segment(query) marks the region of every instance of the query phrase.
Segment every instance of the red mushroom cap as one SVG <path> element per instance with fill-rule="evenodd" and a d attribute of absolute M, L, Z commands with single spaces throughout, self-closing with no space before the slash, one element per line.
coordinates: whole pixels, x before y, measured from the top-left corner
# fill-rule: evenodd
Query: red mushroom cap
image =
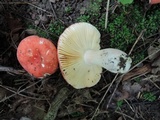
<path fill-rule="evenodd" d="M 152 4 L 156 4 L 160 3 L 160 0 L 149 0 L 149 3 Z"/>
<path fill-rule="evenodd" d="M 56 48 L 52 42 L 44 38 L 39 37 L 35 35 L 33 35 L 28 37 L 27 37 L 22 40 L 19 45 L 17 49 L 17 58 L 19 62 L 26 71 L 32 75 L 37 78 L 41 78 L 47 75 L 48 74 L 52 74 L 56 71 L 58 67 L 58 63 L 57 52 Z"/>

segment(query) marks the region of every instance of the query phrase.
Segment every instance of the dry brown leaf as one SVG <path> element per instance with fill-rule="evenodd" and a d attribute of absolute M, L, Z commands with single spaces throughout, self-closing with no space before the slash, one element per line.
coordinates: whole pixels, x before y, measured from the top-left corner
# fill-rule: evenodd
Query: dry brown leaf
<path fill-rule="evenodd" d="M 148 64 L 145 65 L 139 68 L 136 68 L 124 75 L 123 79 L 122 80 L 124 81 L 129 79 L 138 75 L 149 73 L 151 70 L 151 66 Z"/>

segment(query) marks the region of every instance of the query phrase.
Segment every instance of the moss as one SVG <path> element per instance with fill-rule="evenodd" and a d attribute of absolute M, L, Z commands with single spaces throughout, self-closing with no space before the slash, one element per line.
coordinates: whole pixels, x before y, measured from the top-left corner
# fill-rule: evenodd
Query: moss
<path fill-rule="evenodd" d="M 145 16 L 143 9 L 138 6 L 134 4 L 133 5 L 129 5 L 125 7 L 119 8 L 119 12 L 110 15 L 108 26 L 108 33 L 110 33 L 111 39 L 110 38 L 111 47 L 118 48 L 125 51 L 133 45 L 134 43 L 141 31 L 145 29 L 144 37 L 147 37 L 157 32 L 158 32 L 159 27 L 157 26 L 160 26 L 160 13 L 158 9 L 153 12 L 149 13 L 148 12 Z"/>
<path fill-rule="evenodd" d="M 34 29 L 37 33 L 37 35 L 45 38 L 48 38 L 48 33 L 44 30 L 37 26 L 32 25 L 28 25 L 28 29 Z"/>
<path fill-rule="evenodd" d="M 37 33 L 37 35 L 45 38 L 51 38 L 53 40 L 57 40 L 60 35 L 64 31 L 65 27 L 60 21 L 54 21 L 56 22 L 51 22 L 45 30 L 37 26 L 32 25 L 28 25 L 28 28 L 31 29 L 35 29 L 35 30 Z"/>
<path fill-rule="evenodd" d="M 57 36 L 58 36 L 64 31 L 65 27 L 60 21 L 54 21 L 56 22 L 52 22 L 49 24 L 48 31 L 53 34 Z"/>
<path fill-rule="evenodd" d="M 110 46 L 116 48 L 118 48 L 122 50 L 126 51 L 130 44 L 134 43 L 134 42 L 136 38 L 136 37 L 133 33 L 133 31 L 129 24 L 127 23 L 127 19 L 125 14 L 123 13 L 119 14 L 121 15 L 114 15 L 113 18 L 112 22 L 109 21 L 108 28 L 108 32 L 109 32 L 111 36 L 110 43 L 111 43 Z"/>
<path fill-rule="evenodd" d="M 102 0 L 92 0 L 89 5 L 88 10 L 87 8 L 87 13 L 92 16 L 99 16 L 101 14 L 100 10 L 101 8 Z"/>
<path fill-rule="evenodd" d="M 76 20 L 76 22 L 89 22 L 90 20 L 90 16 L 88 15 L 83 15 L 79 16 Z"/>
<path fill-rule="evenodd" d="M 143 37 L 144 39 L 158 32 L 158 30 L 160 27 L 160 11 L 157 9 L 152 8 L 152 9 L 145 14 L 144 9 L 139 6 L 136 4 L 131 4 L 133 5 L 129 5 L 117 8 L 119 10 L 115 12 L 117 13 L 111 14 L 110 14 L 107 31 L 110 35 L 111 39 L 110 40 L 110 46 L 114 48 L 118 48 L 124 51 L 129 51 L 138 37 L 142 30 L 145 30 Z M 133 52 L 132 58 L 134 62 L 133 64 L 135 64 L 139 62 L 144 59 L 147 55 L 146 47 L 145 49 L 143 45 L 142 47 Z M 140 40 L 136 46 L 134 47 L 140 46 L 140 45 L 143 41 Z"/>
<path fill-rule="evenodd" d="M 76 20 L 78 22 L 85 22 L 96 23 L 94 22 L 98 20 L 97 17 L 98 19 L 101 15 L 101 10 L 100 12 L 101 8 L 102 0 L 92 0 L 91 2 L 90 0 L 88 7 L 86 9 L 85 14 L 79 16 Z"/>
<path fill-rule="evenodd" d="M 157 32 L 159 28 L 157 27 L 160 27 L 160 12 L 157 8 L 157 10 L 151 10 L 145 15 L 141 8 L 136 5 L 135 4 L 133 11 L 132 9 L 133 13 L 132 11 L 129 16 L 131 20 L 132 24 L 136 25 L 135 26 L 135 30 L 138 34 L 139 33 L 143 30 L 146 29 L 146 31 L 144 35 L 144 37 L 150 36 L 151 35 Z"/>

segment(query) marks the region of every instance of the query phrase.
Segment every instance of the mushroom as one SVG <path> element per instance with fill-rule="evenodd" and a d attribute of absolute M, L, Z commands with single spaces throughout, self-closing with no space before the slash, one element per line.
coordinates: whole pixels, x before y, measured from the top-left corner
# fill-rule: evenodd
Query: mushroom
<path fill-rule="evenodd" d="M 50 40 L 34 35 L 30 36 L 29 36 L 23 39 L 18 46 L 17 51 L 17 58 L 22 67 L 29 73 L 35 77 L 38 78 L 43 78 L 44 76 L 52 74 L 57 70 L 58 66 L 57 50 L 53 43 Z"/>
<path fill-rule="evenodd" d="M 160 3 L 160 0 L 149 0 L 149 4 L 156 4 Z"/>
<path fill-rule="evenodd" d="M 57 52 L 58 50 L 58 59 L 61 71 L 64 78 L 70 85 L 77 89 L 88 87 L 91 87 L 98 83 L 101 77 L 102 69 L 103 68 L 104 68 L 111 72 L 116 73 L 126 73 L 129 69 L 131 65 L 131 58 L 127 56 L 128 55 L 124 52 L 120 50 L 111 48 L 100 50 L 100 34 L 98 30 L 92 25 L 88 23 L 82 22 L 78 23 L 76 23 L 72 25 L 65 29 L 65 31 L 61 34 L 59 38 Z"/>

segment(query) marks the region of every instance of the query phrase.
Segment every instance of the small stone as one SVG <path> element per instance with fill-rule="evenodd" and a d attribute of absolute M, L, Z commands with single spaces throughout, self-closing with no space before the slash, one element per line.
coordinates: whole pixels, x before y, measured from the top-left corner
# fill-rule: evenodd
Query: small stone
<path fill-rule="evenodd" d="M 87 8 L 83 7 L 80 9 L 80 13 L 81 15 L 85 13 L 86 9 Z"/>
<path fill-rule="evenodd" d="M 50 0 L 50 2 L 55 3 L 57 1 L 55 0 Z"/>
<path fill-rule="evenodd" d="M 21 117 L 20 120 L 32 120 L 30 118 L 26 117 Z"/>
<path fill-rule="evenodd" d="M 31 17 L 33 20 L 36 19 L 36 15 L 37 14 L 33 13 L 32 12 Z"/>
<path fill-rule="evenodd" d="M 39 20 L 35 20 L 34 24 L 35 22 L 35 25 L 37 25 L 41 22 Z"/>
<path fill-rule="evenodd" d="M 45 15 L 41 15 L 39 16 L 40 20 L 44 23 L 47 23 L 49 21 L 47 16 Z"/>

